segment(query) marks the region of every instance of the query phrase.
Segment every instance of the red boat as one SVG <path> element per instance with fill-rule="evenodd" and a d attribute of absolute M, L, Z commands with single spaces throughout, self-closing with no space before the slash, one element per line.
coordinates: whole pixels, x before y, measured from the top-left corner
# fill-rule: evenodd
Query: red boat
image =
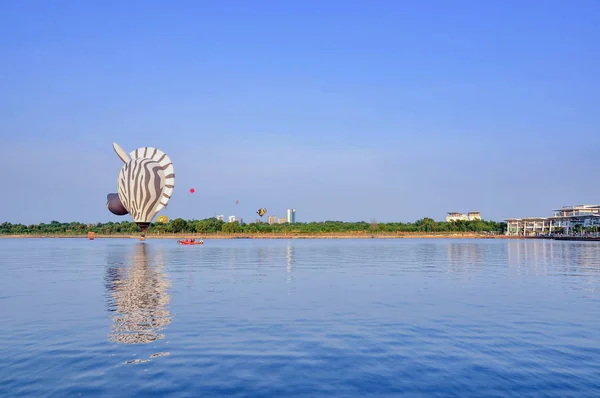
<path fill-rule="evenodd" d="M 178 244 L 185 245 L 202 245 L 204 241 L 200 240 L 196 241 L 197 240 L 191 240 L 187 239 L 185 240 L 177 240 Z"/>

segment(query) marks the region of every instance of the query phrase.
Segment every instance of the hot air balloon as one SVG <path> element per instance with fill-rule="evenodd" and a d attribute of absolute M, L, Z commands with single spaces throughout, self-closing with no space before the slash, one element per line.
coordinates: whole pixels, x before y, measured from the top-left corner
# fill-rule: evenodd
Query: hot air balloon
<path fill-rule="evenodd" d="M 267 211 L 266 208 L 262 208 L 258 209 L 256 213 L 262 218 Z"/>
<path fill-rule="evenodd" d="M 130 214 L 134 221 L 141 229 L 141 235 L 140 240 L 144 240 L 147 229 L 155 215 L 166 206 L 174 191 L 174 170 L 171 160 L 164 152 L 152 147 L 141 147 L 127 154 L 118 144 L 113 143 L 113 147 L 118 156 L 124 163 L 117 178 L 118 194 L 118 199 L 122 207 Z M 109 194 L 107 207 L 115 215 L 123 212 L 115 198 Z"/>
<path fill-rule="evenodd" d="M 188 191 L 192 194 L 195 193 L 195 189 L 193 188 L 192 188 Z"/>
<path fill-rule="evenodd" d="M 164 215 L 161 215 L 157 217 L 156 220 L 157 223 L 167 223 L 168 221 L 168 217 Z"/>

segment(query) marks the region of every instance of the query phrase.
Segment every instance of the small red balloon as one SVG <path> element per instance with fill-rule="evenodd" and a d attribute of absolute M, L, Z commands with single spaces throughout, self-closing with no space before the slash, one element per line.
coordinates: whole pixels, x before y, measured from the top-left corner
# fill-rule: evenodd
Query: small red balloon
<path fill-rule="evenodd" d="M 190 193 L 194 193 L 195 191 L 194 187 L 193 189 L 192 187 L 190 190 Z"/>

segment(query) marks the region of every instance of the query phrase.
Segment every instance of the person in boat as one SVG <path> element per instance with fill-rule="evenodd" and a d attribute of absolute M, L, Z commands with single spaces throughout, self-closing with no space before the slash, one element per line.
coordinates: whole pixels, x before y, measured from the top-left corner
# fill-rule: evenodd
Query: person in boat
<path fill-rule="evenodd" d="M 191 243 L 195 243 L 195 238 L 191 238 Z"/>

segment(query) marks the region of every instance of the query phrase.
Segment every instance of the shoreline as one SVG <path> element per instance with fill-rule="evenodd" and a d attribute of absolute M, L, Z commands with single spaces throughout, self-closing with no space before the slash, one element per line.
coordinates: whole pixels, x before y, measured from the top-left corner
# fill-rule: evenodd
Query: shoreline
<path fill-rule="evenodd" d="M 273 233 L 256 233 L 252 234 L 244 233 L 228 234 L 220 233 L 206 234 L 193 233 L 189 234 L 182 234 L 146 235 L 145 240 L 160 239 L 184 239 L 192 237 L 198 239 L 209 240 L 214 239 L 218 240 L 233 239 L 523 239 L 528 237 L 517 236 L 464 233 L 429 234 L 421 233 L 378 234 L 340 233 L 289 234 Z M 25 239 L 55 238 L 74 239 L 89 239 L 87 234 L 60 234 L 56 235 L 46 234 L 22 234 L 20 235 L 0 235 L 0 238 Z M 96 234 L 94 239 L 140 239 L 140 234 L 118 234 L 106 235 Z"/>

